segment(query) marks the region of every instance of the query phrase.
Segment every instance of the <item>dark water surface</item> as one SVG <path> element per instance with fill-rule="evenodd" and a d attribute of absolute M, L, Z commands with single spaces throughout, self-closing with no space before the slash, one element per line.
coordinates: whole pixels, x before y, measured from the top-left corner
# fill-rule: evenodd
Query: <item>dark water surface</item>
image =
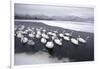
<path fill-rule="evenodd" d="M 41 42 L 40 44 L 40 39 L 35 39 L 33 40 L 37 43 L 33 46 L 29 46 L 26 44 L 27 45 L 23 45 L 17 37 L 15 37 L 15 65 L 20 64 L 20 62 L 17 62 L 17 61 L 22 59 L 23 58 L 19 59 L 21 58 L 17 56 L 18 54 L 25 53 L 28 55 L 26 56 L 37 54 L 35 53 L 42 51 L 40 52 L 44 52 L 50 54 L 48 55 L 52 57 L 49 57 L 53 59 L 51 60 L 57 59 L 56 63 L 57 62 L 58 62 L 62 60 L 64 58 L 69 58 L 69 61 L 68 62 L 84 61 L 93 61 L 94 59 L 94 35 L 93 33 L 89 33 L 76 31 L 73 33 L 73 35 L 76 39 L 77 35 L 81 35 L 84 39 L 87 35 L 88 36 L 90 37 L 87 42 L 88 43 L 83 44 L 81 43 L 80 42 L 78 46 L 75 45 L 70 42 L 66 41 L 63 40 L 63 46 L 59 46 L 55 45 L 53 51 L 52 49 L 52 54 L 48 53 L 48 52 L 45 48 L 45 44 L 44 46 Z M 29 27 L 31 26 L 37 28 L 42 27 L 47 30 L 49 31 L 50 29 L 50 31 L 57 30 L 58 32 L 62 32 L 64 30 L 68 31 L 66 32 L 70 32 L 73 30 L 64 29 L 59 27 L 55 27 L 47 25 L 41 23 L 29 22 L 25 22 L 15 21 L 15 25 L 17 25 L 21 24 L 26 26 L 26 27 L 30 26 Z M 44 63 L 48 63 L 49 62 L 45 62 L 46 58 L 45 60 L 44 58 Z M 30 60 L 26 59 L 28 60 L 24 60 L 26 61 L 32 61 Z M 22 64 L 26 64 L 23 62 L 23 63 L 21 62 Z M 31 64 L 35 64 L 33 63 L 28 63 Z M 53 61 L 50 62 L 53 63 Z M 45 57 L 40 57 L 43 58 Z M 28 64 L 27 62 L 25 63 Z M 40 55 L 42 55 L 41 53 Z M 31 57 L 33 57 L 32 55 Z M 63 60 L 62 62 L 64 62 Z M 42 62 L 43 64 L 43 61 Z"/>

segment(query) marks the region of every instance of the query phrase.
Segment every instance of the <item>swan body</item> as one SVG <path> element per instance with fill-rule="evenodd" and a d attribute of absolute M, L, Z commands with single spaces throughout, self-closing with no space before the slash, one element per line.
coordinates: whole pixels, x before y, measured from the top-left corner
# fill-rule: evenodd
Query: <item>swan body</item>
<path fill-rule="evenodd" d="M 44 38 L 41 38 L 41 43 L 43 43 L 43 44 L 47 42 L 48 41 Z"/>
<path fill-rule="evenodd" d="M 62 37 L 65 35 L 61 33 L 60 32 L 59 36 Z"/>
<path fill-rule="evenodd" d="M 26 37 L 22 37 L 21 40 L 22 43 L 24 43 L 28 42 L 28 38 Z"/>
<path fill-rule="evenodd" d="M 41 31 L 37 31 L 37 34 L 41 35 Z"/>
<path fill-rule="evenodd" d="M 65 38 L 63 39 L 69 41 L 71 39 L 67 36 L 62 37 Z"/>
<path fill-rule="evenodd" d="M 58 39 L 54 39 L 54 42 L 59 45 L 62 45 L 62 40 Z"/>
<path fill-rule="evenodd" d="M 90 37 L 85 38 L 87 39 L 83 39 L 83 38 L 79 36 L 78 39 L 78 41 L 82 43 L 86 43 L 88 38 Z"/>
<path fill-rule="evenodd" d="M 52 32 L 47 32 L 48 35 L 52 35 Z"/>
<path fill-rule="evenodd" d="M 79 41 L 83 43 L 87 43 L 85 42 L 87 41 L 82 38 L 78 38 Z"/>
<path fill-rule="evenodd" d="M 43 38 L 49 39 L 49 36 L 44 33 L 42 35 Z"/>
<path fill-rule="evenodd" d="M 33 34 L 31 32 L 28 36 L 32 38 L 36 36 Z"/>
<path fill-rule="evenodd" d="M 65 33 L 66 36 L 70 36 L 70 33 Z"/>
<path fill-rule="evenodd" d="M 23 24 L 19 29 L 19 30 L 23 30 L 25 27 Z"/>
<path fill-rule="evenodd" d="M 23 37 L 22 33 L 17 33 L 16 36 L 17 34 L 17 38 L 19 38 Z"/>
<path fill-rule="evenodd" d="M 35 42 L 32 40 L 28 40 L 27 44 L 30 45 L 35 45 Z"/>
<path fill-rule="evenodd" d="M 36 34 L 36 38 L 40 38 L 42 37 L 38 34 Z"/>
<path fill-rule="evenodd" d="M 46 47 L 49 48 L 53 48 L 54 47 L 54 43 L 51 41 L 50 41 L 46 43 Z"/>
<path fill-rule="evenodd" d="M 80 44 L 79 43 L 77 39 L 71 38 L 71 42 L 76 45 Z"/>
<path fill-rule="evenodd" d="M 70 33 L 65 33 L 67 32 L 63 33 L 67 36 L 73 36 L 71 35 L 75 32 L 73 31 Z"/>
<path fill-rule="evenodd" d="M 56 33 L 52 33 L 52 36 L 56 36 Z"/>

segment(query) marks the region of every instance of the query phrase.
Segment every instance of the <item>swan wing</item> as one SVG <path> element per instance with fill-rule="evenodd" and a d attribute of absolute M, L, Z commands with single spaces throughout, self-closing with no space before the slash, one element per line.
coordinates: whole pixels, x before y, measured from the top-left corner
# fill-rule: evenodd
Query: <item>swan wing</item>
<path fill-rule="evenodd" d="M 87 42 L 82 38 L 78 38 L 79 41 L 83 43 Z"/>
<path fill-rule="evenodd" d="M 54 47 L 54 43 L 52 42 L 47 42 L 46 47 L 49 48 L 53 48 Z"/>
<path fill-rule="evenodd" d="M 78 45 L 78 40 L 74 39 L 71 39 L 71 42 L 74 44 Z"/>

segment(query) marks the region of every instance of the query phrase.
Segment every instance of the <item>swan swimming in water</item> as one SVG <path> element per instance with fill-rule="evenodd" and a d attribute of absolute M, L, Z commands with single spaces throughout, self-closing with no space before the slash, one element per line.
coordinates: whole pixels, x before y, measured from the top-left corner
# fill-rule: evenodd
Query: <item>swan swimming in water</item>
<path fill-rule="evenodd" d="M 47 42 L 48 41 L 44 38 L 41 38 L 41 43 L 43 43 L 43 44 Z"/>
<path fill-rule="evenodd" d="M 49 39 L 49 36 L 44 32 L 41 34 L 43 38 Z"/>
<path fill-rule="evenodd" d="M 21 39 L 22 44 L 23 43 L 27 43 L 28 42 L 28 38 L 23 36 Z"/>
<path fill-rule="evenodd" d="M 47 32 L 48 35 L 52 35 L 52 32 Z"/>
<path fill-rule="evenodd" d="M 62 44 L 62 39 L 58 39 L 57 36 L 54 40 L 54 41 L 56 44 L 61 46 Z"/>
<path fill-rule="evenodd" d="M 46 43 L 46 47 L 49 48 L 53 48 L 54 46 L 54 45 L 53 41 L 49 41 Z"/>
<path fill-rule="evenodd" d="M 19 29 L 19 30 L 23 30 L 25 27 L 26 26 L 22 25 L 21 26 Z"/>
<path fill-rule="evenodd" d="M 65 40 L 70 41 L 71 39 L 72 34 L 74 31 L 70 32 L 72 33 L 66 33 L 64 31 L 64 35 L 63 38 Z"/>
<path fill-rule="evenodd" d="M 62 33 L 60 33 L 59 36 L 62 37 L 65 35 Z"/>
<path fill-rule="evenodd" d="M 79 45 L 79 43 L 78 39 L 72 38 L 71 39 L 71 43 L 76 44 L 74 45 Z"/>
<path fill-rule="evenodd" d="M 32 46 L 36 44 L 35 43 L 33 40 L 28 40 L 27 44 Z"/>
<path fill-rule="evenodd" d="M 19 38 L 23 37 L 22 31 L 17 31 L 16 33 L 16 37 Z"/>
<path fill-rule="evenodd" d="M 58 35 L 62 38 L 64 37 L 64 32 L 66 31 L 64 31 Z"/>
<path fill-rule="evenodd" d="M 64 40 L 65 40 L 69 41 L 70 39 L 71 38 L 67 36 L 63 36 Z"/>
<path fill-rule="evenodd" d="M 78 41 L 82 43 L 86 43 L 88 38 L 90 37 L 88 36 L 85 38 L 87 39 L 83 39 L 82 36 L 81 38 L 79 34 L 78 37 Z"/>
<path fill-rule="evenodd" d="M 32 38 L 36 36 L 31 32 L 31 33 L 28 34 L 28 36 Z"/>
<path fill-rule="evenodd" d="M 36 38 L 41 38 L 41 32 L 38 28 L 37 31 Z"/>

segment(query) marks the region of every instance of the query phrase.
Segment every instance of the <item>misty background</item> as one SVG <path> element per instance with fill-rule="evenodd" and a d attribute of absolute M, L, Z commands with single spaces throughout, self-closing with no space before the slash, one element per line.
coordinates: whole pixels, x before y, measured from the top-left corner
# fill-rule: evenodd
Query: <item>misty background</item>
<path fill-rule="evenodd" d="M 34 5 L 30 4 L 20 4 L 16 3 L 14 7 L 15 9 L 15 19 L 26 19 L 41 20 L 52 20 L 67 21 L 81 22 L 85 22 L 92 23 L 94 22 L 94 9 L 93 8 L 79 7 L 74 7 L 68 6 L 64 7 L 58 6 L 54 6 L 50 5 L 52 6 L 46 5 L 40 5 L 32 4 Z"/>

